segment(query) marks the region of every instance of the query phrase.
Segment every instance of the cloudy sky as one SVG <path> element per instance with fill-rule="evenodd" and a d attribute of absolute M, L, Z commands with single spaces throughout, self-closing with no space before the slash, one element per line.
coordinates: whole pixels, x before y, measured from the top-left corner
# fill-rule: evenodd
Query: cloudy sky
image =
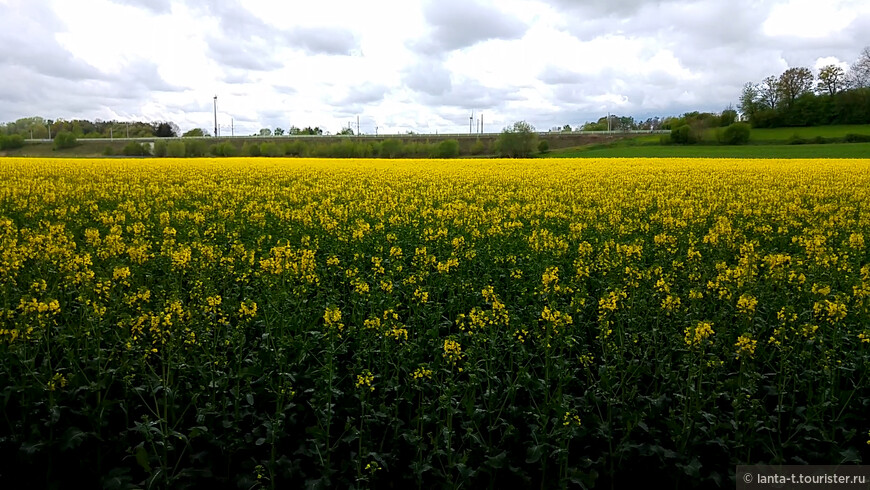
<path fill-rule="evenodd" d="M 213 98 L 216 94 L 220 133 L 250 134 L 262 127 L 318 126 L 334 133 L 359 119 L 361 132 L 468 132 L 470 114 L 483 115 L 485 131 L 497 131 L 516 120 L 526 120 L 541 129 L 596 120 L 609 112 L 643 119 L 695 110 L 718 112 L 737 101 L 742 85 L 799 65 L 816 69 L 829 63 L 851 64 L 870 41 L 870 1 L 858 0 L 331 0 L 316 1 L 272 0 L 0 0 L 0 123 L 24 117 L 173 121 L 184 130 L 199 127 L 214 131 Z"/>

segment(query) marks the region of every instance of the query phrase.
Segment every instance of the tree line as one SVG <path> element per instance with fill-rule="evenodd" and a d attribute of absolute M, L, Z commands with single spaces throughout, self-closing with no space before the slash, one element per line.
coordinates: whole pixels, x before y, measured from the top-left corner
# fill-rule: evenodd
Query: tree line
<path fill-rule="evenodd" d="M 746 82 L 741 93 L 739 106 L 746 119 L 755 127 L 810 126 L 838 124 L 870 124 L 870 47 L 865 47 L 855 62 L 847 70 L 835 64 L 821 67 L 817 76 L 807 67 L 792 67 L 777 76 L 772 74 L 758 83 Z"/>
<path fill-rule="evenodd" d="M 36 116 L 19 119 L 13 122 L 0 123 L 0 135 L 7 136 L 17 135 L 26 139 L 54 139 L 58 134 L 69 133 L 78 138 L 111 138 L 176 137 L 180 135 L 180 129 L 175 123 L 167 121 L 150 122 L 130 121 L 112 121 L 76 119 L 71 120 L 59 119 L 53 120 Z"/>

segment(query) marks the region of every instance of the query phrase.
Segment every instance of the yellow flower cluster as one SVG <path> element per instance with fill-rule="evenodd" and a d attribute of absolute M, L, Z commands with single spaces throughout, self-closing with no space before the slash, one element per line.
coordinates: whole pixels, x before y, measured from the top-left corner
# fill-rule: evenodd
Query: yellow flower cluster
<path fill-rule="evenodd" d="M 757 340 L 752 339 L 748 334 L 739 336 L 735 345 L 737 349 L 736 358 L 746 357 L 750 358 L 754 356 L 757 345 Z"/>
<path fill-rule="evenodd" d="M 356 380 L 355 386 L 358 388 L 368 388 L 372 393 L 376 388 L 371 384 L 374 380 L 374 375 L 368 370 L 364 370 L 362 373 L 357 375 Z"/>
<path fill-rule="evenodd" d="M 715 333 L 710 322 L 699 321 L 694 327 L 687 327 L 685 330 L 684 340 L 687 346 L 694 348 L 702 347 Z"/>

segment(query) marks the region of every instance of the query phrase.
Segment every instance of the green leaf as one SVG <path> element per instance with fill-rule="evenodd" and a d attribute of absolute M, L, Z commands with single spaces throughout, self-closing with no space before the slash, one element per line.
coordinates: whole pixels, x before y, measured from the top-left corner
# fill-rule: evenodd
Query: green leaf
<path fill-rule="evenodd" d="M 135 458 L 137 462 L 149 475 L 152 471 L 147 453 L 143 446 L 141 444 L 134 449 Z"/>

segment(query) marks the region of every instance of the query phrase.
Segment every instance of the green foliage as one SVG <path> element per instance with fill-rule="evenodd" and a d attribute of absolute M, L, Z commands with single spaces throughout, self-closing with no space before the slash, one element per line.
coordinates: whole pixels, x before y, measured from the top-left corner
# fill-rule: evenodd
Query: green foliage
<path fill-rule="evenodd" d="M 549 145 L 548 141 L 544 140 L 541 140 L 538 145 L 538 151 L 543 154 L 549 152 Z"/>
<path fill-rule="evenodd" d="M 848 143 L 855 143 L 870 142 L 870 134 L 863 134 L 849 133 L 844 137 L 844 141 Z"/>
<path fill-rule="evenodd" d="M 202 157 L 206 156 L 209 149 L 209 147 L 205 141 L 201 140 L 188 140 L 184 141 L 185 151 L 185 157 Z"/>
<path fill-rule="evenodd" d="M 239 152 L 237 148 L 231 142 L 227 141 L 223 141 L 223 142 L 211 145 L 209 148 L 210 153 L 214 156 L 223 157 L 230 157 L 237 156 Z"/>
<path fill-rule="evenodd" d="M 55 136 L 53 145 L 54 149 L 66 149 L 74 147 L 77 145 L 77 140 L 76 136 L 72 133 L 67 131 L 62 131 Z"/>
<path fill-rule="evenodd" d="M 181 141 L 170 141 L 167 147 L 167 156 L 175 158 L 182 158 L 186 156 L 185 143 Z"/>
<path fill-rule="evenodd" d="M 200 128 L 195 128 L 186 132 L 181 136 L 184 137 L 198 137 L 211 136 L 204 129 Z"/>
<path fill-rule="evenodd" d="M 22 148 L 24 145 L 24 138 L 17 134 L 7 136 L 5 135 L 0 135 L 0 150 L 15 149 Z"/>
<path fill-rule="evenodd" d="M 158 157 L 166 157 L 168 152 L 168 143 L 162 140 L 154 143 L 153 152 L 153 156 Z"/>
<path fill-rule="evenodd" d="M 125 156 L 148 156 L 151 154 L 148 146 L 139 142 L 131 141 L 126 144 L 123 148 L 121 153 Z"/>
<path fill-rule="evenodd" d="M 389 138 L 381 142 L 377 156 L 384 158 L 399 158 L 402 154 L 402 149 L 403 145 L 401 141 L 397 139 Z"/>
<path fill-rule="evenodd" d="M 460 149 L 458 141 L 454 139 L 449 139 L 440 142 L 435 145 L 433 157 L 438 158 L 455 158 L 459 156 Z"/>
<path fill-rule="evenodd" d="M 106 146 L 103 150 L 102 154 L 105 156 L 113 156 L 115 155 L 115 151 L 113 147 L 111 146 Z"/>
<path fill-rule="evenodd" d="M 746 123 L 733 123 L 723 130 L 723 141 L 725 144 L 732 145 L 745 144 L 749 142 L 751 130 L 751 126 Z"/>
<path fill-rule="evenodd" d="M 259 144 L 250 142 L 245 142 L 242 147 L 241 152 L 242 156 L 256 157 L 260 157 L 260 148 Z"/>
<path fill-rule="evenodd" d="M 486 151 L 486 147 L 484 143 L 478 138 L 471 147 L 470 152 L 473 155 L 482 155 Z"/>
<path fill-rule="evenodd" d="M 283 156 L 284 153 L 283 148 L 274 142 L 265 142 L 260 145 L 260 155 L 266 157 L 276 157 Z"/>
<path fill-rule="evenodd" d="M 285 156 L 304 157 L 308 155 L 308 146 L 305 142 L 300 140 L 284 143 L 283 148 Z"/>
<path fill-rule="evenodd" d="M 516 158 L 523 158 L 528 157 L 532 154 L 536 147 L 537 135 L 533 126 L 524 121 L 517 121 L 512 126 L 504 128 L 498 138 L 496 145 L 498 153 L 501 157 Z"/>
<path fill-rule="evenodd" d="M 719 127 L 727 127 L 737 122 L 737 118 L 738 114 L 736 110 L 730 108 L 725 110 L 721 113 L 720 118 Z"/>
<path fill-rule="evenodd" d="M 678 144 L 692 144 L 698 142 L 699 140 L 698 132 L 686 123 L 671 130 L 670 137 L 672 142 Z"/>

